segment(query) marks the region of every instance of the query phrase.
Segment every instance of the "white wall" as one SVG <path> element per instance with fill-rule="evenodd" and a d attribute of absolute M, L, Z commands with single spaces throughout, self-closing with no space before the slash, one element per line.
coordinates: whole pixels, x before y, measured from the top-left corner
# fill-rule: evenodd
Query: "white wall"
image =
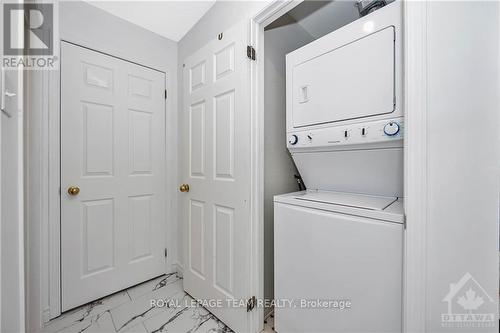
<path fill-rule="evenodd" d="M 5 86 L 0 81 L 0 94 L 4 94 L 4 90 L 18 95 L 13 98 L 5 98 L 5 108 L 12 118 L 8 118 L 5 114 L 0 114 L 0 182 L 1 186 L 0 199 L 0 332 L 23 332 L 25 315 L 24 308 L 24 236 L 22 188 L 23 171 L 22 166 L 22 139 L 21 135 L 22 129 L 22 73 L 12 70 L 5 70 Z M 0 25 L 0 54 L 3 54 L 3 25 Z M 3 17 L 3 7 L 0 6 L 0 17 Z"/>
<path fill-rule="evenodd" d="M 172 78 L 176 78 L 175 70 L 177 54 L 177 43 L 140 27 L 81 1 L 62 1 L 60 5 L 59 21 L 60 25 L 60 38 L 66 40 L 117 56 L 120 56 L 128 60 L 163 71 L 169 71 Z"/>
<path fill-rule="evenodd" d="M 199 49 L 219 34 L 242 20 L 247 19 L 250 23 L 250 19 L 258 12 L 268 4 L 268 1 L 217 1 L 211 8 L 178 43 L 178 96 L 179 106 L 178 110 L 179 114 L 183 111 L 183 96 L 182 91 L 183 85 L 182 64 L 184 59 L 195 51 Z M 182 244 L 179 241 L 177 252 L 177 262 L 182 268 L 183 262 Z M 182 225 L 183 221 L 178 220 L 177 229 L 178 240 L 183 240 Z M 179 158 L 178 163 L 178 174 L 179 184 L 182 180 L 182 162 Z M 181 141 L 179 136 L 179 151 L 183 151 L 186 145 Z M 183 119 L 178 115 L 178 120 Z M 179 128 L 182 124 L 179 121 Z M 179 211 L 182 208 L 178 206 Z"/>
<path fill-rule="evenodd" d="M 27 172 L 26 177 L 27 199 L 29 203 L 27 219 L 29 231 L 27 243 L 29 247 L 27 271 L 28 280 L 28 331 L 38 331 L 42 322 L 57 313 L 51 303 L 55 291 L 49 287 L 52 276 L 57 275 L 57 270 L 49 266 L 48 255 L 54 250 L 51 246 L 56 240 L 51 239 L 51 230 L 49 226 L 49 218 L 53 222 L 55 217 L 50 215 L 48 207 L 53 206 L 54 188 L 49 187 L 48 181 L 54 182 L 51 170 L 59 165 L 56 158 L 59 147 L 49 146 L 49 134 L 46 127 L 58 113 L 58 90 L 57 73 L 48 74 L 37 71 L 30 71 L 27 84 L 28 118 L 26 122 Z M 177 56 L 177 43 L 134 25 L 86 3 L 78 1 L 60 2 L 59 15 L 60 38 L 102 52 L 166 72 L 169 95 L 166 112 L 167 130 L 167 179 L 166 188 L 171 197 L 175 197 L 177 182 Z M 175 201 L 168 201 L 166 205 L 167 215 L 167 232 L 166 241 L 169 254 L 167 261 L 167 270 L 172 270 L 171 266 L 177 247 L 177 236 L 175 231 L 176 209 Z"/>
<path fill-rule="evenodd" d="M 286 15 L 265 32 L 264 47 L 265 52 L 264 67 L 264 82 L 265 86 L 264 97 L 264 223 L 264 298 L 269 299 L 274 299 L 274 206 L 273 199 L 274 195 L 298 191 L 298 185 L 294 178 L 294 174 L 299 174 L 287 149 L 286 144 L 286 72 L 285 54 L 313 41 L 313 37 L 290 17 Z"/>
<path fill-rule="evenodd" d="M 441 300 L 447 295 L 450 283 L 455 283 L 468 271 L 495 301 L 490 303 L 483 295 L 484 304 L 475 313 L 497 313 L 499 274 L 498 270 L 499 172 L 499 96 L 500 92 L 499 77 L 499 2 L 471 1 L 435 2 L 431 0 L 428 4 L 428 113 L 428 201 L 429 205 L 427 239 L 427 332 L 454 331 L 480 331 L 476 329 L 446 329 L 441 327 L 441 314 L 447 312 L 447 304 Z M 498 319 L 494 319 L 494 327 L 480 330 L 482 332 L 498 332 Z"/>

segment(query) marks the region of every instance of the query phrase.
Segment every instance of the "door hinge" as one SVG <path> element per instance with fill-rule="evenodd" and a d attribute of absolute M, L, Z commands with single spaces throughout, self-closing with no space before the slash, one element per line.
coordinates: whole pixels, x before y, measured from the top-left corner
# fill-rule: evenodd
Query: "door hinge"
<path fill-rule="evenodd" d="M 164 250 L 164 255 L 166 259 L 168 254 L 166 247 Z"/>
<path fill-rule="evenodd" d="M 403 217 L 403 227 L 405 231 L 407 227 L 407 221 L 406 214 L 404 214 Z"/>
<path fill-rule="evenodd" d="M 255 296 L 253 296 L 247 300 L 247 312 L 249 312 L 253 310 L 255 308 L 256 304 L 257 301 Z"/>
<path fill-rule="evenodd" d="M 165 98 L 166 100 L 168 96 L 166 88 L 164 92 L 165 96 Z"/>
<path fill-rule="evenodd" d="M 252 60 L 256 60 L 256 52 L 253 46 L 249 45 L 247 45 L 247 57 Z"/>

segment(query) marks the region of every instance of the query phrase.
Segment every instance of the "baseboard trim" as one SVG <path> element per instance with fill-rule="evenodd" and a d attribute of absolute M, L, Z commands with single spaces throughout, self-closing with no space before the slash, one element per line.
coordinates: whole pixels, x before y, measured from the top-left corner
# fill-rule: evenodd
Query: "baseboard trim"
<path fill-rule="evenodd" d="M 171 265 L 173 266 L 173 270 L 181 277 L 183 277 L 183 266 L 180 262 L 176 261 Z"/>

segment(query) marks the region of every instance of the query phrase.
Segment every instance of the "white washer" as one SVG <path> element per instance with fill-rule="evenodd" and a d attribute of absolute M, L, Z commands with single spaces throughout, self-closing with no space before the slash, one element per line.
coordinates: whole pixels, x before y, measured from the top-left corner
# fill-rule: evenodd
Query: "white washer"
<path fill-rule="evenodd" d="M 275 255 L 275 299 L 279 302 L 275 308 L 275 328 L 278 333 L 301 332 L 401 332 L 403 238 L 404 218 L 402 201 L 395 197 L 385 197 L 326 191 L 305 191 L 274 196 L 275 227 L 274 251 Z M 317 300 L 340 301 L 337 305 L 332 302 L 325 308 L 317 304 L 306 304 L 305 300 Z M 295 306 L 282 306 L 292 299 Z"/>

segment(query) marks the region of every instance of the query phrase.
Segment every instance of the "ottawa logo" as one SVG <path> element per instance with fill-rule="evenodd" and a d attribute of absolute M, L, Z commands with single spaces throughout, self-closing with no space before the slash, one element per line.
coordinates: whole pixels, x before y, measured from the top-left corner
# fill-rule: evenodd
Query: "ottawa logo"
<path fill-rule="evenodd" d="M 441 300 L 447 304 L 447 313 L 441 314 L 441 324 L 443 327 L 456 328 L 471 328 L 494 327 L 496 314 L 494 313 L 485 313 L 482 309 L 488 305 L 492 305 L 496 304 L 480 284 L 474 279 L 470 273 L 466 273 L 457 283 L 450 283 L 448 294 Z"/>

